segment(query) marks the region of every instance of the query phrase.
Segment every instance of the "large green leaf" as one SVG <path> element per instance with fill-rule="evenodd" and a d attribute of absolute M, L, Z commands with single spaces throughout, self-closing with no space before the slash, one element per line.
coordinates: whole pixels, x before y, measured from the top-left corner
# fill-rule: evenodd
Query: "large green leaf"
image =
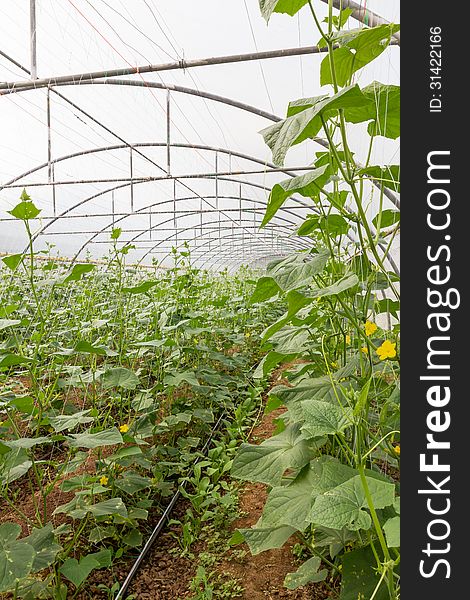
<path fill-rule="evenodd" d="M 67 438 L 69 445 L 73 447 L 79 447 L 93 449 L 98 447 L 119 444 L 123 442 L 121 434 L 117 428 L 114 427 L 109 429 L 94 433 L 88 433 L 88 432 L 77 434 L 71 434 L 71 436 Z"/>
<path fill-rule="evenodd" d="M 349 273 L 351 274 L 346 275 L 341 279 L 334 283 L 326 287 L 313 289 L 310 293 L 311 298 L 315 298 L 327 296 L 335 295 L 339 294 L 356 286 L 359 282 L 357 275 L 353 273 Z"/>
<path fill-rule="evenodd" d="M 394 33 L 400 29 L 399 25 L 393 24 L 385 24 L 370 28 L 362 28 L 340 31 L 333 34 L 332 42 L 341 46 L 333 51 L 333 56 L 337 84 L 341 87 L 347 84 L 354 73 L 378 57 L 388 46 Z M 321 63 L 320 74 L 320 85 L 334 84 L 330 66 L 330 57 L 326 56 Z"/>
<path fill-rule="evenodd" d="M 232 468 L 232 476 L 240 479 L 261 482 L 271 485 L 279 485 L 287 468 L 299 469 L 306 465 L 314 456 L 314 450 L 300 432 L 300 424 L 295 423 L 290 425 L 281 433 L 270 438 L 259 445 L 242 444 L 234 460 Z"/>
<path fill-rule="evenodd" d="M 54 510 L 53 515 L 64 513 L 75 519 L 82 519 L 89 513 L 96 517 L 111 516 L 118 516 L 127 519 L 128 517 L 128 512 L 124 503 L 120 497 L 113 498 L 91 505 L 86 503 L 84 497 L 76 496 L 71 502 L 60 506 Z"/>
<path fill-rule="evenodd" d="M 271 336 L 270 341 L 275 347 L 277 351 L 285 354 L 302 352 L 305 348 L 305 344 L 310 337 L 308 329 L 296 327 L 285 327 Z"/>
<path fill-rule="evenodd" d="M 369 529 L 371 525 L 371 516 L 364 510 L 367 506 L 366 496 L 359 475 L 356 475 L 338 486 L 325 492 L 317 497 L 308 518 L 311 522 L 334 529 L 341 529 L 346 526 L 349 530 Z M 370 477 L 366 477 L 373 504 L 376 509 L 384 508 L 393 504 L 395 491 L 394 484 Z"/>
<path fill-rule="evenodd" d="M 125 287 L 121 290 L 124 292 L 134 294 L 138 294 L 147 293 L 148 291 L 159 283 L 158 281 L 146 281 L 137 286 L 131 287 Z"/>
<path fill-rule="evenodd" d="M 267 22 L 274 12 L 279 13 L 286 13 L 291 16 L 297 13 L 309 0 L 259 0 L 260 8 L 262 16 L 263 16 Z"/>
<path fill-rule="evenodd" d="M 4 592 L 14 589 L 16 584 L 30 574 L 35 558 L 35 551 L 33 547 L 25 541 L 17 539 L 21 532 L 21 527 L 14 523 L 7 522 L 0 525 L 0 592 Z"/>
<path fill-rule="evenodd" d="M 94 269 L 95 269 L 95 265 L 88 263 L 83 264 L 78 264 L 74 265 L 72 269 L 68 275 L 63 279 L 62 283 L 67 283 L 71 281 L 76 281 L 81 279 L 84 274 L 88 273 Z"/>
<path fill-rule="evenodd" d="M 57 542 L 53 531 L 53 527 L 52 523 L 48 523 L 46 526 L 39 529 L 34 529 L 30 535 L 22 539 L 22 541 L 32 546 L 35 551 L 34 559 L 31 571 L 33 572 L 37 572 L 51 565 L 54 561 L 57 554 L 62 548 Z"/>
<path fill-rule="evenodd" d="M 282 166 L 287 152 L 290 147 L 316 135 L 322 127 L 322 120 L 326 120 L 340 109 L 355 108 L 363 108 L 371 103 L 371 100 L 364 96 L 357 84 L 343 89 L 332 97 L 320 96 L 314 105 L 271 126 L 261 131 L 265 141 L 272 151 L 273 161 L 276 165 Z"/>
<path fill-rule="evenodd" d="M 10 255 L 2 258 L 2 262 L 11 270 L 14 271 L 22 261 L 24 255 L 22 254 L 16 254 L 14 255 Z"/>
<path fill-rule="evenodd" d="M 21 324 L 21 320 L 7 319 L 0 319 L 0 331 L 7 328 L 16 326 L 17 325 Z"/>
<path fill-rule="evenodd" d="M 302 564 L 296 572 L 290 573 L 287 574 L 284 581 L 284 585 L 287 589 L 292 590 L 296 589 L 309 583 L 320 582 L 325 580 L 328 574 L 328 570 L 324 569 L 318 570 L 321 564 L 321 558 L 314 556 Z"/>
<path fill-rule="evenodd" d="M 288 179 L 274 185 L 270 193 L 266 210 L 261 226 L 264 227 L 274 216 L 287 199 L 296 193 L 306 197 L 318 197 L 321 190 L 328 180 L 329 174 L 329 165 L 325 165 L 319 168 L 314 169 L 306 174 Z"/>
<path fill-rule="evenodd" d="M 313 460 L 299 472 L 295 480 L 290 483 L 275 487 L 270 492 L 260 522 L 261 527 L 279 527 L 283 525 L 288 525 L 300 531 L 304 530 L 310 522 L 308 518 L 314 501 L 317 495 L 322 494 L 354 476 L 357 472 L 352 468 L 327 455 L 324 455 Z"/>
<path fill-rule="evenodd" d="M 114 367 L 106 370 L 101 379 L 104 388 L 109 388 L 116 387 L 130 390 L 134 390 L 140 383 L 138 376 L 131 370 L 123 367 Z"/>
<path fill-rule="evenodd" d="M 9 452 L 0 457 L 0 483 L 5 484 L 11 483 L 25 474 L 31 468 L 32 463 L 25 449 L 21 448 L 14 448 Z"/>
<path fill-rule="evenodd" d="M 274 323 L 265 330 L 262 335 L 264 340 L 268 339 L 285 325 L 304 307 L 311 303 L 312 299 L 294 290 L 291 290 L 286 297 L 288 304 L 288 309 L 279 320 Z"/>
<path fill-rule="evenodd" d="M 280 287 L 278 285 L 272 277 L 267 276 L 265 277 L 261 277 L 257 282 L 256 287 L 250 299 L 251 304 L 262 302 L 267 300 L 273 296 L 281 291 Z"/>
<path fill-rule="evenodd" d="M 269 275 L 273 278 L 281 289 L 286 292 L 304 287 L 310 284 L 314 275 L 322 272 L 326 265 L 330 255 L 329 251 L 322 251 L 317 254 L 313 255 L 296 254 L 294 261 L 290 257 L 284 260 L 268 271 Z"/>
<path fill-rule="evenodd" d="M 85 581 L 92 571 L 100 566 L 99 561 L 91 555 L 83 556 L 78 562 L 75 558 L 68 558 L 59 569 L 60 573 L 70 581 L 78 588 Z"/>
<path fill-rule="evenodd" d="M 12 210 L 7 212 L 17 219 L 25 221 L 36 218 L 40 214 L 41 210 L 36 207 L 33 202 L 26 200 L 16 205 Z"/>
<path fill-rule="evenodd" d="M 325 435 L 332 435 L 343 431 L 352 424 L 352 409 L 348 407 L 342 407 L 337 404 L 333 404 L 319 400 L 308 399 L 301 403 L 304 421 L 302 430 L 306 435 L 314 437 Z"/>
<path fill-rule="evenodd" d="M 54 417 L 50 417 L 49 420 L 50 424 L 53 428 L 56 433 L 62 432 L 62 431 L 74 429 L 77 425 L 82 424 L 89 423 L 94 421 L 94 417 L 86 416 L 91 412 L 91 408 L 86 410 L 77 412 L 71 415 L 59 415 Z"/>
<path fill-rule="evenodd" d="M 400 516 L 396 516 L 387 520 L 383 527 L 388 547 L 400 547 Z"/>
<path fill-rule="evenodd" d="M 389 209 L 387 209 L 380 214 L 380 223 L 379 220 L 379 214 L 375 216 L 372 222 L 377 229 L 383 229 L 389 227 L 394 224 L 400 221 L 400 212 Z"/>
<path fill-rule="evenodd" d="M 342 562 L 342 575 L 340 600 L 357 600 L 360 598 L 365 600 L 371 598 L 380 579 L 379 575 L 376 568 L 376 559 L 370 546 L 367 546 L 344 554 Z M 374 596 L 374 600 L 388 600 L 390 597 L 385 582 L 379 588 Z"/>
<path fill-rule="evenodd" d="M 362 106 L 350 107 L 345 110 L 345 118 L 348 122 L 357 123 L 370 121 L 368 128 L 369 135 L 380 135 L 388 138 L 395 139 L 400 136 L 400 86 L 386 85 L 375 81 L 362 90 L 363 95 L 370 101 L 364 103 Z"/>
<path fill-rule="evenodd" d="M 151 479 L 147 477 L 144 477 L 135 472 L 131 471 L 127 471 L 120 478 L 115 481 L 115 485 L 121 490 L 131 495 L 146 488 L 150 487 L 151 483 Z"/>
<path fill-rule="evenodd" d="M 0 368 L 7 368 L 9 367 L 27 363 L 32 362 L 30 358 L 12 353 L 8 353 L 0 356 Z"/>
<path fill-rule="evenodd" d="M 249 547 L 252 554 L 255 555 L 267 550 L 278 548 L 281 548 L 287 540 L 296 531 L 293 528 L 286 526 L 275 528 L 263 528 L 255 526 L 255 527 L 248 529 L 239 529 Z"/>

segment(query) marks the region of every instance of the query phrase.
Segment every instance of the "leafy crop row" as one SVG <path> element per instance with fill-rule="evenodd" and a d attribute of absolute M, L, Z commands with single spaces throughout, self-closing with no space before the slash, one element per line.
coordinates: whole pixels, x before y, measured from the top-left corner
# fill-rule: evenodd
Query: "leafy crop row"
<path fill-rule="evenodd" d="M 308 560 L 284 582 L 290 588 L 341 576 L 341 600 L 378 600 L 399 598 L 400 531 L 399 476 L 400 447 L 399 416 L 399 278 L 389 255 L 399 228 L 399 211 L 386 207 L 385 191 L 399 192 L 399 165 L 378 165 L 371 163 L 375 141 L 381 137 L 396 139 L 399 135 L 399 87 L 376 82 L 361 88 L 355 81 L 357 72 L 387 50 L 399 26 L 390 24 L 355 29 L 346 27 L 352 11 L 346 8 L 335 14 L 330 0 L 327 18 L 321 21 L 313 1 L 260 0 L 261 13 L 268 21 L 274 11 L 293 15 L 308 4 L 319 45 L 327 50 L 320 66 L 320 84 L 329 88 L 325 95 L 291 101 L 285 119 L 261 132 L 277 164 L 282 166 L 290 147 L 321 134 L 328 143 L 328 151 L 316 152 L 311 171 L 273 186 L 262 226 L 266 225 L 288 199 L 295 194 L 311 199 L 312 212 L 299 227 L 297 234 L 311 239 L 312 249 L 272 262 L 251 295 L 252 306 L 283 305 L 285 312 L 262 333 L 266 353 L 255 374 L 263 380 L 281 363 L 289 363 L 288 382 L 271 390 L 266 411 L 284 407 L 275 435 L 259 445 L 243 443 L 233 463 L 232 475 L 240 479 L 265 483 L 270 489 L 261 518 L 253 528 L 241 530 L 233 541 L 245 540 L 254 554 L 281 546 L 294 534 L 308 550 Z M 355 127 L 369 143 L 365 165 L 358 164 L 349 139 Z"/>

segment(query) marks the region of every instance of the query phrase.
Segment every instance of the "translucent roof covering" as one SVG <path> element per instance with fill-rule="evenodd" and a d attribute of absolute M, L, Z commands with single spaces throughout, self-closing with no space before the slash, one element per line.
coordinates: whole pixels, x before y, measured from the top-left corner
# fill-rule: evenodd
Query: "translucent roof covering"
<path fill-rule="evenodd" d="M 221 57 L 314 46 L 318 41 L 305 6 L 295 18 L 276 14 L 266 26 L 256 0 L 187 2 L 84 0 L 36 0 L 36 62 L 31 57 L 30 3 L 5 0 L 0 4 L 0 109 L 0 253 L 22 252 L 26 243 L 22 227 L 5 212 L 15 206 L 24 187 L 42 213 L 34 224 L 38 251 L 51 243 L 60 257 L 98 259 L 108 253 L 114 226 L 123 229 L 118 244 L 133 244 L 131 263 L 171 265 L 171 249 L 188 242 L 195 265 L 213 269 L 234 269 L 243 264 L 262 266 L 268 259 L 310 246 L 309 238 L 295 236 L 296 228 L 314 208 L 309 199 L 293 195 L 265 228 L 259 229 L 273 184 L 306 172 L 321 144 L 310 140 L 289 151 L 285 167 L 276 167 L 259 131 L 285 115 L 289 101 L 329 92 L 319 84 L 320 53 L 261 59 L 221 61 Z M 391 47 L 363 70 L 357 80 L 361 87 L 375 80 L 385 83 L 399 84 L 399 48 Z M 382 138 L 373 148 L 375 164 L 398 163 L 399 142 Z M 372 1 L 360 5 L 365 16 L 370 9 L 391 22 L 399 22 L 399 1 Z M 368 142 L 357 125 L 352 136 L 356 160 L 365 160 Z M 165 69 L 143 69 L 147 65 L 173 64 Z M 112 70 L 134 71 L 139 66 L 139 73 L 113 75 Z M 191 60 L 209 59 L 205 65 L 191 67 Z M 350 27 L 358 27 L 357 20 L 349 19 Z M 36 79 L 32 83 L 31 70 L 37 69 Z M 371 185 L 371 211 L 375 201 Z"/>

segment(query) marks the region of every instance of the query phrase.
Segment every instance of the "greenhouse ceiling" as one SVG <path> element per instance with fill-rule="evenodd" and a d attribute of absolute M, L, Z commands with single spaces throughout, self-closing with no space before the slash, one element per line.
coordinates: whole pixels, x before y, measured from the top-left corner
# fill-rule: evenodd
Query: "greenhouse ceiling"
<path fill-rule="evenodd" d="M 98 260 L 109 252 L 112 228 L 121 228 L 120 245 L 133 245 L 131 263 L 171 265 L 172 248 L 188 245 L 195 264 L 201 268 L 235 269 L 244 264 L 259 265 L 297 249 L 308 249 L 312 241 L 296 234 L 297 227 L 316 208 L 308 198 L 292 196 L 266 227 L 260 228 L 271 189 L 275 184 L 310 170 L 315 155 L 328 145 L 324 139 L 309 140 L 290 151 L 285 166 L 276 165 L 259 131 L 284 117 L 290 99 L 322 95 L 317 76 L 323 55 L 308 20 L 275 14 L 267 26 L 259 14 L 257 3 L 208 1 L 202 3 L 135 0 L 131 13 L 124 2 L 76 0 L 19 2 L 7 0 L 0 7 L 2 38 L 0 57 L 1 139 L 0 253 L 22 252 L 26 243 L 22 227 L 6 212 L 16 204 L 24 187 L 41 211 L 34 234 L 37 250 L 53 246 L 53 253 L 65 258 Z M 361 72 L 360 87 L 372 82 L 398 83 L 398 48 L 391 48 Z M 350 2 L 355 11 L 348 27 L 356 27 L 358 20 L 373 25 L 379 12 L 386 21 L 398 22 L 399 2 Z M 398 142 L 383 138 L 373 149 L 375 164 L 397 162 Z M 366 159 L 368 141 L 353 133 L 358 163 Z M 398 195 L 387 190 L 386 204 L 398 205 Z M 378 200 L 371 184 L 370 209 Z"/>

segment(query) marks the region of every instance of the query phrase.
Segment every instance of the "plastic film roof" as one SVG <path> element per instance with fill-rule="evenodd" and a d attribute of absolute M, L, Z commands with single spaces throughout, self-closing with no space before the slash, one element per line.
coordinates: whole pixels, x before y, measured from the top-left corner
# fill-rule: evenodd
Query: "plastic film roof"
<path fill-rule="evenodd" d="M 297 227 L 314 208 L 308 198 L 292 196 L 266 227 L 260 228 L 270 190 L 275 183 L 306 172 L 316 153 L 325 147 L 311 140 L 289 151 L 285 168 L 275 167 L 259 131 L 285 115 L 289 100 L 327 93 L 319 84 L 320 53 L 221 63 L 211 59 L 204 66 L 188 67 L 192 60 L 313 46 L 317 41 L 307 8 L 294 18 L 275 14 L 267 27 L 255 0 L 188 2 L 81 0 L 35 0 L 37 85 L 32 82 L 30 3 L 5 0 L 0 7 L 0 129 L 0 253 L 21 252 L 27 242 L 20 223 L 14 222 L 6 212 L 16 204 L 24 186 L 42 213 L 35 225 L 37 250 L 52 246 L 60 257 L 98 260 L 109 252 L 112 228 L 123 229 L 118 243 L 135 245 L 130 263 L 172 265 L 171 248 L 189 245 L 194 264 L 202 268 L 235 269 L 244 263 L 262 267 L 271 258 L 310 246 L 311 240 L 294 235 Z M 399 48 L 391 47 L 365 69 L 357 82 L 362 86 L 375 80 L 398 84 Z M 376 164 L 397 163 L 398 143 L 382 138 L 374 149 Z M 374 1 L 360 5 L 398 23 L 399 2 Z M 113 75 L 112 70 L 176 63 L 173 69 Z M 358 161 L 367 153 L 367 141 L 357 126 L 352 138 Z M 371 211 L 376 200 L 371 188 Z M 98 78 L 86 75 L 103 71 Z M 38 82 L 55 79 L 47 85 Z"/>

